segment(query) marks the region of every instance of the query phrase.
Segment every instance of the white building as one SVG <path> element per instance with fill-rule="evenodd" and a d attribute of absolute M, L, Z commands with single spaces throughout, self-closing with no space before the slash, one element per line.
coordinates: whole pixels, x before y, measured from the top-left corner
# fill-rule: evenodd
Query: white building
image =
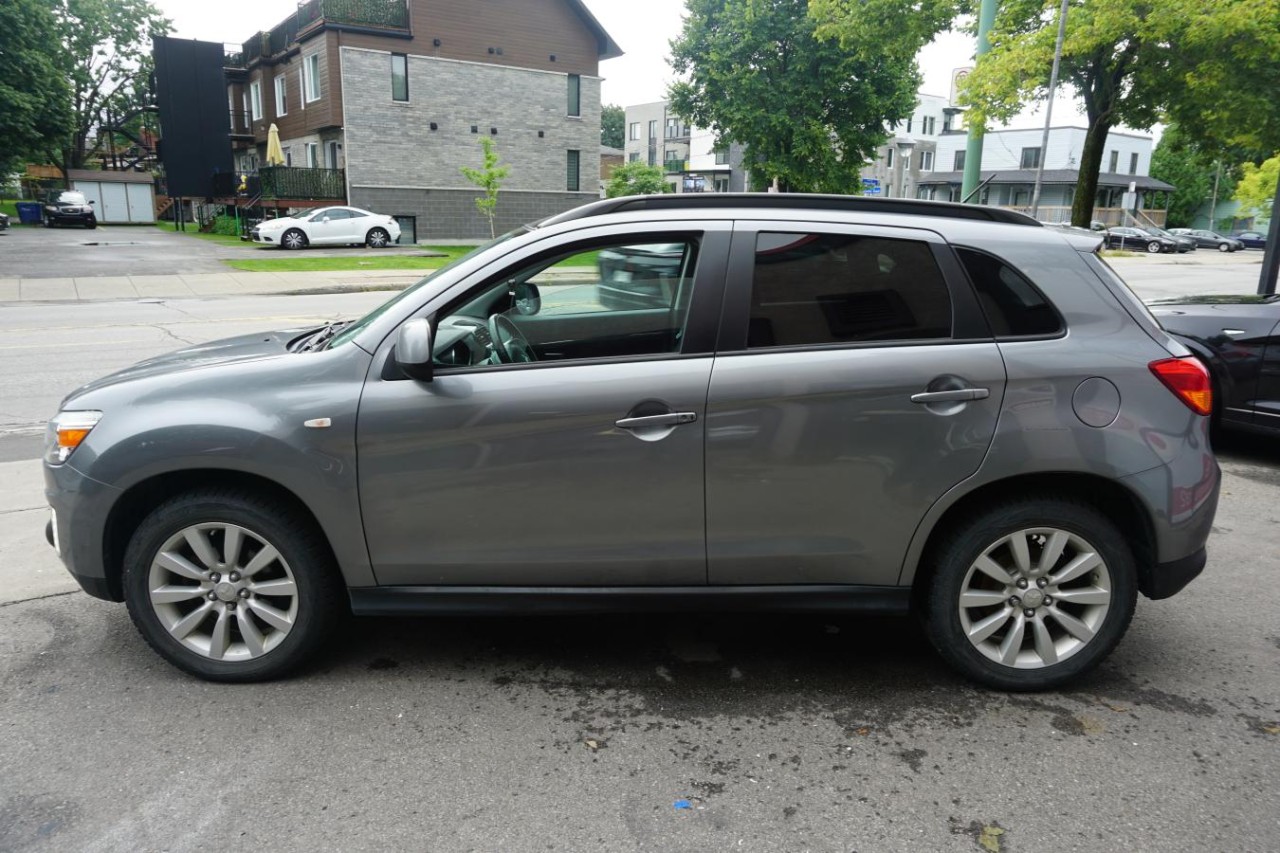
<path fill-rule="evenodd" d="M 651 166 L 661 166 L 674 192 L 739 192 L 745 189 L 746 176 L 743 170 L 740 145 L 717 148 L 714 134 L 707 130 L 692 127 L 670 112 L 666 100 L 625 107 L 625 149 L 627 162 L 644 162 Z"/>
<path fill-rule="evenodd" d="M 941 139 L 952 133 L 961 111 L 952 107 L 948 98 L 920 93 L 917 104 L 911 116 L 891 129 L 889 140 L 878 149 L 876 159 L 862 170 L 864 194 L 888 197 L 916 197 L 919 177 L 937 168 L 936 149 Z"/>

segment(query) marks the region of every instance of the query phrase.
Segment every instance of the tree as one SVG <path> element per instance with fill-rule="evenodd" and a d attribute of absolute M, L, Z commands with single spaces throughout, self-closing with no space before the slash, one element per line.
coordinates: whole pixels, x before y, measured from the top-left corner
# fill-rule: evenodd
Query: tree
<path fill-rule="evenodd" d="M 1276 155 L 1266 160 L 1259 166 L 1252 163 L 1245 163 L 1242 169 L 1242 176 L 1236 187 L 1234 200 L 1241 203 L 1241 216 L 1255 216 L 1261 219 L 1270 220 L 1275 214 L 1273 208 L 1280 178 L 1280 151 Z"/>
<path fill-rule="evenodd" d="M 475 199 L 476 207 L 488 220 L 492 237 L 496 237 L 495 220 L 498 197 L 501 184 L 510 173 L 510 165 L 499 164 L 499 157 L 492 139 L 486 136 L 480 139 L 483 152 L 483 166 L 479 169 L 461 166 L 460 171 L 467 180 L 485 191 L 485 195 Z"/>
<path fill-rule="evenodd" d="M 1237 98 L 1245 88 L 1259 85 L 1259 80 L 1280 80 L 1275 57 L 1280 51 L 1280 0 L 1072 0 L 1060 73 L 1082 99 L 1088 123 L 1072 214 L 1073 225 L 1087 226 L 1091 219 L 1108 132 L 1119 123 L 1145 130 L 1166 116 L 1174 116 L 1204 150 L 1243 142 L 1258 145 L 1280 130 L 1280 105 L 1269 90 Z M 990 34 L 991 49 L 964 82 L 961 98 L 970 105 L 970 121 L 1009 120 L 1030 101 L 1044 101 L 1055 42 L 1058 0 L 1004 0 Z"/>
<path fill-rule="evenodd" d="M 856 28 L 820 39 L 814 31 L 818 25 L 808 14 L 808 0 L 688 0 L 683 31 L 671 44 L 671 66 L 684 78 L 670 88 L 671 111 L 693 124 L 713 130 L 720 145 L 738 141 L 755 180 L 778 181 L 782 188 L 795 191 L 859 192 L 861 170 L 887 136 L 886 128 L 907 116 L 915 106 L 919 79 L 914 50 L 901 50 L 907 40 L 890 39 L 882 51 L 873 44 L 874 35 Z M 908 14 L 911 3 L 897 0 L 901 13 Z"/>
<path fill-rule="evenodd" d="M 615 168 L 606 186 L 606 198 L 635 195 L 656 194 L 670 191 L 661 167 L 647 165 L 640 161 L 632 161 L 621 165 Z"/>
<path fill-rule="evenodd" d="M 60 47 L 57 23 L 44 0 L 5 0 L 0 6 L 0 141 L 0 182 L 19 170 L 28 160 L 45 158 L 69 130 L 71 122 L 70 90 L 56 62 Z"/>
<path fill-rule="evenodd" d="M 622 106 L 612 105 L 607 105 L 602 108 L 601 129 L 601 142 L 603 146 L 619 149 L 623 148 L 625 144 L 625 111 Z"/>
<path fill-rule="evenodd" d="M 1188 140 L 1178 125 L 1170 125 L 1166 129 L 1152 155 L 1151 176 L 1175 186 L 1169 204 L 1167 226 L 1172 227 L 1190 227 L 1196 213 L 1202 205 L 1211 200 L 1216 176 L 1218 180 L 1218 199 L 1224 200 L 1230 197 L 1233 185 L 1232 169 L 1221 166 L 1217 159 L 1201 150 L 1198 145 Z"/>
<path fill-rule="evenodd" d="M 70 85 L 73 117 L 71 132 L 57 160 L 63 169 L 84 167 L 93 150 L 90 142 L 109 114 L 124 115 L 136 97 L 136 90 L 144 87 L 153 36 L 168 34 L 170 23 L 149 0 L 45 0 L 51 6 L 61 34 L 62 49 L 56 54 L 60 72 Z"/>

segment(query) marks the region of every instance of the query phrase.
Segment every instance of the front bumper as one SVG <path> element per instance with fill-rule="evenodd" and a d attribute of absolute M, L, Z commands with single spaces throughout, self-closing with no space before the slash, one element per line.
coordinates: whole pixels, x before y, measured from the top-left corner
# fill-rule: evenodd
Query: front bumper
<path fill-rule="evenodd" d="M 89 595 L 106 600 L 123 601 L 123 592 L 119 577 L 108 577 L 105 565 L 105 530 L 110 511 L 121 494 L 120 490 L 83 475 L 69 464 L 51 465 L 44 463 L 46 499 L 54 511 L 54 517 L 46 525 L 46 537 L 52 547 L 56 541 L 60 546 L 60 557 L 71 575 Z"/>

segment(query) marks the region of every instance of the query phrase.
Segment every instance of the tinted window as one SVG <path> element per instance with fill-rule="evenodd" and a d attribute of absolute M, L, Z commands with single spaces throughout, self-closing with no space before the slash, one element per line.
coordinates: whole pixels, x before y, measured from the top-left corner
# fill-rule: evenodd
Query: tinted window
<path fill-rule="evenodd" d="M 1052 306 L 1027 279 L 1004 262 L 987 254 L 967 249 L 958 249 L 957 252 L 976 290 L 993 333 L 997 337 L 1037 336 L 1058 334 L 1062 329 L 1061 320 Z"/>
<path fill-rule="evenodd" d="M 752 348 L 942 338 L 951 336 L 952 315 L 949 291 L 927 242 L 846 235 L 761 233 L 757 243 L 747 346 Z"/>

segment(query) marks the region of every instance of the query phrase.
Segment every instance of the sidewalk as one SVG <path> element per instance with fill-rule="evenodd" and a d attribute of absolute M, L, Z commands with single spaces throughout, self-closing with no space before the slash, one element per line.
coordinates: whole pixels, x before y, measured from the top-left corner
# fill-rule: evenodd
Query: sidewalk
<path fill-rule="evenodd" d="M 285 295 L 301 293 L 399 290 L 417 281 L 432 270 L 398 270 L 301 272 L 241 272 L 102 277 L 52 278 L 0 278 L 0 304 L 186 298 L 257 295 Z"/>

